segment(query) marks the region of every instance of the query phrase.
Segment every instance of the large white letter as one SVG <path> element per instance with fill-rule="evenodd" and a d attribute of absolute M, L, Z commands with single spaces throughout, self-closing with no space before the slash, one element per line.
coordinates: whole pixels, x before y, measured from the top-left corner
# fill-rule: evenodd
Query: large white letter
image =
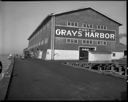
<path fill-rule="evenodd" d="M 70 30 L 67 31 L 67 37 L 68 35 L 72 36 L 72 35 Z"/>
<path fill-rule="evenodd" d="M 106 37 L 108 40 L 109 36 L 109 33 L 106 33 L 105 35 L 105 39 Z"/>
<path fill-rule="evenodd" d="M 89 32 L 85 32 L 85 37 L 89 37 Z"/>
<path fill-rule="evenodd" d="M 113 39 L 115 39 L 115 35 L 114 34 L 110 34 L 110 38 Z"/>
<path fill-rule="evenodd" d="M 104 38 L 104 33 L 100 33 L 100 38 Z"/>
<path fill-rule="evenodd" d="M 96 37 L 99 38 L 99 33 L 97 32 L 95 32 L 95 39 Z"/>
<path fill-rule="evenodd" d="M 90 37 L 94 37 L 93 31 L 92 33 L 91 31 Z"/>
<path fill-rule="evenodd" d="M 73 35 L 75 36 L 77 32 L 78 31 L 74 31 L 72 30 Z"/>
<path fill-rule="evenodd" d="M 78 37 L 82 37 L 82 31 L 78 31 Z"/>
<path fill-rule="evenodd" d="M 66 30 L 61 30 L 61 35 L 64 35 L 65 37 Z"/>
<path fill-rule="evenodd" d="M 60 29 L 56 29 L 56 35 L 60 35 Z"/>

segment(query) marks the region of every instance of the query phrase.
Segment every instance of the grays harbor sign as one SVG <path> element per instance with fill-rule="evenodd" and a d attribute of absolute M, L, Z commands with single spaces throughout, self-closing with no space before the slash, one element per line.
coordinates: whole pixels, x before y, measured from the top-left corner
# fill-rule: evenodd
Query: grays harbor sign
<path fill-rule="evenodd" d="M 115 41 L 115 31 L 105 30 L 99 30 L 95 29 L 83 28 L 71 27 L 59 26 L 55 26 L 55 36 L 58 37 L 63 37 L 74 38 L 89 39 L 104 40 L 108 40 Z"/>

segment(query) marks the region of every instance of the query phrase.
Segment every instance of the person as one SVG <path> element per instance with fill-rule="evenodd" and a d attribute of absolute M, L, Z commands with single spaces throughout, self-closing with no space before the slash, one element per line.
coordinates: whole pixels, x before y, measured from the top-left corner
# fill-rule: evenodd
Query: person
<path fill-rule="evenodd" d="M 0 60 L 0 74 L 2 71 L 2 66 L 3 68 L 2 63 L 2 62 Z"/>

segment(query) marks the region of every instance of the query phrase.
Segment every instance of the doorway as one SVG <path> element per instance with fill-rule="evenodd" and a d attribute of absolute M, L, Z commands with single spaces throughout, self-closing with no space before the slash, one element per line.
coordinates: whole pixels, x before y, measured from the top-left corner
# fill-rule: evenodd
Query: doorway
<path fill-rule="evenodd" d="M 95 49 L 95 47 L 87 47 L 83 46 L 85 47 L 79 47 L 79 60 L 84 60 L 88 61 L 89 53 L 89 51 L 94 51 Z"/>

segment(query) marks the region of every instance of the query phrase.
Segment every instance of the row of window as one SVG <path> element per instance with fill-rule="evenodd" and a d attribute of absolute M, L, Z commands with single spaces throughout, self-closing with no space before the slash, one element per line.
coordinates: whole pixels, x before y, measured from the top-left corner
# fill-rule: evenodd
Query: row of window
<path fill-rule="evenodd" d="M 35 33 L 37 34 L 33 34 L 35 35 L 29 40 L 31 44 L 32 41 L 33 42 L 34 39 L 39 38 L 40 38 L 40 36 L 43 32 L 43 30 L 47 27 L 45 26 L 41 29 L 40 29 Z"/>
<path fill-rule="evenodd" d="M 78 27 L 78 22 L 69 22 L 68 20 L 67 25 L 67 26 Z M 82 27 L 89 28 L 94 28 L 93 24 L 87 24 L 83 23 L 82 26 Z M 99 29 L 107 30 L 107 26 L 101 25 L 97 25 L 96 28 Z"/>
<path fill-rule="evenodd" d="M 48 42 L 48 38 L 45 38 L 45 40 L 43 40 L 33 45 L 29 45 L 29 48 L 32 48 L 37 47 L 41 45 L 49 43 Z"/>
<path fill-rule="evenodd" d="M 85 39 L 81 39 L 82 41 L 83 46 L 84 44 L 95 45 L 107 45 L 107 41 L 101 40 L 97 40 Z M 78 44 L 78 39 L 68 38 L 66 40 L 67 45 L 68 44 Z"/>

